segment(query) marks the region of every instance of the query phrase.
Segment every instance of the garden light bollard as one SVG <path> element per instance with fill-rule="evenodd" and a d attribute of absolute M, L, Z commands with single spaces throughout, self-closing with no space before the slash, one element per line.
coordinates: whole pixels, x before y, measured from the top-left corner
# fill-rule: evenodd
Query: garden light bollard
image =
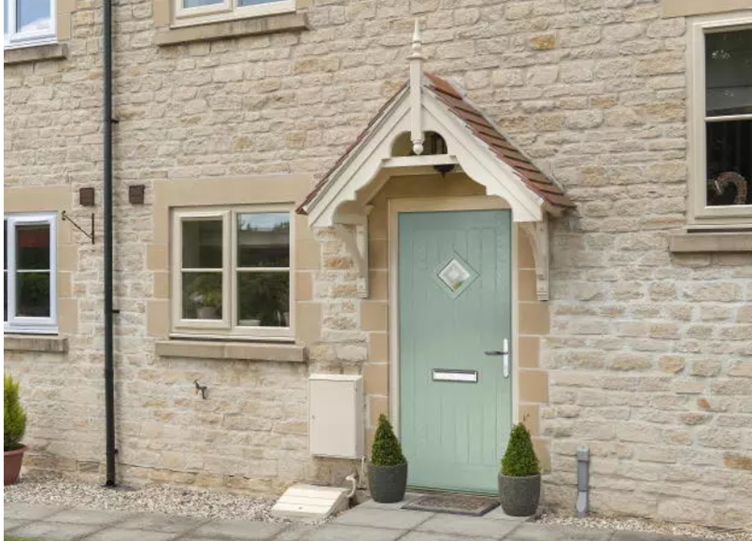
<path fill-rule="evenodd" d="M 588 511 L 589 500 L 588 486 L 589 488 L 589 448 L 585 447 L 577 447 L 577 458 L 578 495 L 576 504 L 577 512 L 581 515 L 586 515 Z"/>

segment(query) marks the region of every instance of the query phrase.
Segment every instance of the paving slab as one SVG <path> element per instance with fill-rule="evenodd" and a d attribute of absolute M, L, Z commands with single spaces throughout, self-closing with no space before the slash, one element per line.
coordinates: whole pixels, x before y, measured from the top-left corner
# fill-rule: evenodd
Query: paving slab
<path fill-rule="evenodd" d="M 308 541 L 395 541 L 405 534 L 406 530 L 401 530 L 355 526 L 335 524 L 328 524 L 313 531 L 301 539 Z"/>
<path fill-rule="evenodd" d="M 567 527 L 555 527 L 537 524 L 522 524 L 505 538 L 505 541 L 609 541 L 613 533 L 609 531 L 590 529 L 583 529 Z"/>
<path fill-rule="evenodd" d="M 292 525 L 287 529 L 283 531 L 275 537 L 274 536 L 273 541 L 304 541 L 307 537 L 307 536 L 313 532 L 314 528 L 313 526 Z"/>
<path fill-rule="evenodd" d="M 439 534 L 432 532 L 411 532 L 398 541 L 468 541 L 468 537 L 461 535 Z"/>
<path fill-rule="evenodd" d="M 87 525 L 98 525 L 102 527 L 109 525 L 114 525 L 125 520 L 133 514 L 128 512 L 81 509 L 64 509 L 44 519 L 54 522 Z"/>
<path fill-rule="evenodd" d="M 86 541 L 132 541 L 136 540 L 141 541 L 170 541 L 181 535 L 177 533 L 170 533 L 129 529 L 124 529 L 117 527 L 112 527 L 101 530 L 86 538 Z"/>
<path fill-rule="evenodd" d="M 201 537 L 213 539 L 250 540 L 264 540 L 271 539 L 287 528 L 286 524 L 268 523 L 257 521 L 242 521 L 216 520 L 204 524 L 194 531 L 191 535 L 195 537 Z"/>
<path fill-rule="evenodd" d="M 504 511 L 501 506 L 499 506 L 479 518 L 494 520 L 501 520 L 512 521 L 518 523 L 529 522 L 533 520 L 533 517 L 518 517 L 507 515 Z"/>
<path fill-rule="evenodd" d="M 88 525 L 37 521 L 30 523 L 14 530 L 13 535 L 23 538 L 56 541 L 73 541 L 97 531 L 102 527 L 98 525 Z"/>
<path fill-rule="evenodd" d="M 400 509 L 425 494 L 413 492 L 407 492 L 402 501 L 395 503 L 380 503 L 373 500 L 369 500 L 360 504 L 355 508 L 372 508 L 389 510 L 390 509 Z"/>
<path fill-rule="evenodd" d="M 491 520 L 483 520 L 476 517 L 470 517 L 457 515 L 443 514 L 436 514 L 418 526 L 415 530 L 426 532 L 432 532 L 444 534 L 461 535 L 468 537 L 483 537 L 491 539 L 500 539 L 520 526 L 521 525 L 513 521 Z"/>
<path fill-rule="evenodd" d="M 432 517 L 433 513 L 419 511 L 396 509 L 363 508 L 359 506 L 339 516 L 333 523 L 343 525 L 364 526 L 378 528 L 409 530 L 414 528 Z"/>
<path fill-rule="evenodd" d="M 28 520 L 40 520 L 50 516 L 61 511 L 61 507 L 38 505 L 16 502 L 4 502 L 4 515 L 5 519 Z"/>
<path fill-rule="evenodd" d="M 645 532 L 621 531 L 616 531 L 610 541 L 672 541 L 687 540 L 690 538 L 675 536 L 665 536 L 653 533 Z M 701 538 L 691 538 L 695 541 L 703 541 Z"/>
<path fill-rule="evenodd" d="M 4 531 L 7 532 L 14 529 L 29 523 L 31 521 L 5 518 L 4 521 Z"/>
<path fill-rule="evenodd" d="M 119 529 L 129 529 L 144 530 L 167 533 L 185 533 L 199 528 L 202 524 L 207 523 L 209 519 L 147 513 L 140 513 L 129 518 L 117 525 Z"/>

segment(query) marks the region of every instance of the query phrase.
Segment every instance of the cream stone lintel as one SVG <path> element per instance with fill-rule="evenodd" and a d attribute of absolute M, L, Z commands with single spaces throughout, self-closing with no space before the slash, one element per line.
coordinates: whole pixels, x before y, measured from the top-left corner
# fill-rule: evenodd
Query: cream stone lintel
<path fill-rule="evenodd" d="M 56 336 L 47 337 L 39 336 L 4 334 L 4 351 L 33 352 L 60 353 L 68 353 L 68 339 Z"/>
<path fill-rule="evenodd" d="M 749 0 L 662 0 L 661 3 L 664 17 L 690 16 L 711 14 L 745 10 L 751 9 L 752 5 Z"/>
<path fill-rule="evenodd" d="M 752 252 L 752 232 L 742 232 L 722 233 L 686 233 L 676 234 L 670 237 L 670 244 L 669 248 L 672 253 L 702 253 L 725 252 Z"/>
<path fill-rule="evenodd" d="M 306 351 L 304 346 L 292 344 L 272 344 L 241 342 L 219 342 L 177 340 L 161 341 L 156 343 L 156 354 L 163 357 L 180 357 L 187 358 L 241 360 L 301 363 L 306 362 Z"/>
<path fill-rule="evenodd" d="M 542 221 L 536 222 L 528 222 L 520 224 L 527 236 L 531 246 L 535 262 L 536 280 L 536 290 L 538 301 L 549 301 L 549 269 L 550 263 L 549 230 L 548 215 L 544 213 Z"/>

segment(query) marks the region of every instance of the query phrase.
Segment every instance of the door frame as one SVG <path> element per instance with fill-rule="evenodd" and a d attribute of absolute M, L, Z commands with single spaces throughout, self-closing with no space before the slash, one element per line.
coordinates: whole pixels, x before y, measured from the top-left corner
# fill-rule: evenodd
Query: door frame
<path fill-rule="evenodd" d="M 389 364 L 389 407 L 390 419 L 397 435 L 401 438 L 400 425 L 400 374 L 399 327 L 399 214 L 414 212 L 443 212 L 485 210 L 511 210 L 510 205 L 504 200 L 495 196 L 462 196 L 458 197 L 441 197 L 397 198 L 388 200 L 388 231 L 389 255 L 388 270 L 388 332 Z M 510 358 L 512 383 L 512 424 L 518 423 L 518 408 L 519 384 L 518 365 L 516 361 L 516 354 L 519 345 L 518 318 L 518 264 L 517 260 L 518 224 L 512 221 L 511 244 L 512 293 L 511 298 L 512 333 L 512 349 Z"/>

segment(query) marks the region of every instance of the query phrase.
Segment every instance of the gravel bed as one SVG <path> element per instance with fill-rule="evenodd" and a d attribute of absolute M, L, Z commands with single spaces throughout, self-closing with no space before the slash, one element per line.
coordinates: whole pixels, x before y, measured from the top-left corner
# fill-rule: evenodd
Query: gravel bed
<path fill-rule="evenodd" d="M 686 537 L 725 541 L 752 541 L 752 532 L 745 532 L 741 530 L 732 531 L 698 526 L 649 521 L 635 518 L 611 518 L 594 516 L 582 517 L 563 516 L 552 514 L 544 514 L 537 519 L 538 523 L 554 526 L 566 526 L 575 528 L 623 531 L 646 532 L 675 537 Z"/>
<path fill-rule="evenodd" d="M 100 485 L 84 483 L 64 479 L 58 476 L 38 474 L 25 474 L 17 485 L 5 487 L 4 501 L 80 508 L 98 510 L 109 510 L 156 513 L 213 519 L 244 520 L 284 523 L 291 521 L 272 517 L 270 511 L 276 500 L 272 498 L 253 497 L 240 494 L 234 494 L 153 484 L 135 488 L 108 489 Z"/>

